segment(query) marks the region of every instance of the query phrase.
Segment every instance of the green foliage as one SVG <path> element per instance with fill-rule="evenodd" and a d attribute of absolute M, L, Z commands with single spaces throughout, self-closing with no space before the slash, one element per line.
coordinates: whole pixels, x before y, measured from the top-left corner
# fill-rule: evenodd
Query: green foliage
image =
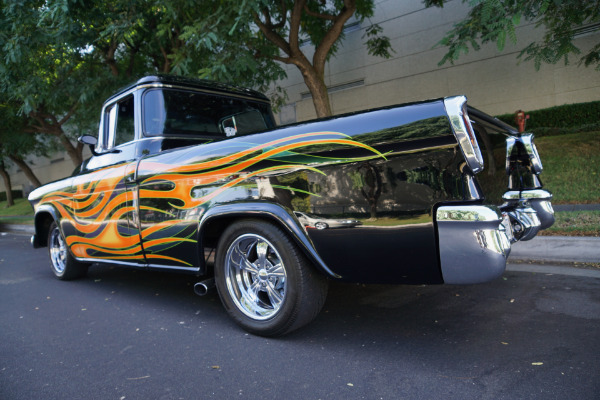
<path fill-rule="evenodd" d="M 366 43 L 369 55 L 385 58 L 391 58 L 391 53 L 395 52 L 392 47 L 389 37 L 382 35 L 383 29 L 379 24 L 373 24 L 366 29 L 363 39 L 366 37 L 368 38 Z"/>
<path fill-rule="evenodd" d="M 532 42 L 522 49 L 518 56 L 520 60 L 533 61 L 536 69 L 540 68 L 542 63 L 554 64 L 562 60 L 568 65 L 570 56 L 579 56 L 579 65 L 593 66 L 600 71 L 600 43 L 582 55 L 581 50 L 573 42 L 579 27 L 600 22 L 600 0 L 462 0 L 468 2 L 471 8 L 466 18 L 455 25 L 438 44 L 449 48 L 439 64 L 440 66 L 447 62 L 454 63 L 463 54 L 468 53 L 470 48 L 476 51 L 484 44 L 494 41 L 501 52 L 504 48 L 507 40 L 517 45 L 516 29 L 522 21 L 535 24 L 539 28 L 544 28 L 544 35 L 541 40 Z M 425 0 L 426 6 L 442 6 L 444 1 L 436 0 Z"/>
<path fill-rule="evenodd" d="M 543 136 L 561 133 L 567 133 L 581 131 L 587 131 L 595 129 L 600 129 L 600 101 L 583 103 L 570 104 L 526 112 L 530 117 L 527 121 L 526 131 L 533 131 L 538 136 Z M 515 125 L 514 114 L 505 114 L 497 116 L 497 118 L 511 125 Z"/>

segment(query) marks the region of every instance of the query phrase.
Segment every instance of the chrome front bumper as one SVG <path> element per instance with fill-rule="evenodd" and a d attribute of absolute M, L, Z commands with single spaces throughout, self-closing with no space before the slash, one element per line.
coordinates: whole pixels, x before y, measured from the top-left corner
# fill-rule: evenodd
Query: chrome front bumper
<path fill-rule="evenodd" d="M 552 197 L 551 193 L 541 190 L 531 190 L 533 191 L 507 192 L 504 196 L 505 203 L 499 207 L 479 205 L 447 205 L 437 208 L 436 219 L 439 242 L 439 253 L 442 273 L 445 284 L 467 284 L 487 282 L 498 277 L 504 272 L 511 248 L 511 244 L 519 240 L 530 240 L 542 229 L 549 227 L 554 221 L 554 214 L 550 201 Z"/>

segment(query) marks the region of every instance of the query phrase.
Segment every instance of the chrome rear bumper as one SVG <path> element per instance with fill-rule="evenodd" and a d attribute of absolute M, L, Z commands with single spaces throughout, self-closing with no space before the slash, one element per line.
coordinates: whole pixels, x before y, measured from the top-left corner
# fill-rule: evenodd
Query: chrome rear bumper
<path fill-rule="evenodd" d="M 508 191 L 503 196 L 503 200 L 506 202 L 500 208 L 508 210 L 512 208 L 516 209 L 528 207 L 532 208 L 535 212 L 540 223 L 539 229 L 546 229 L 553 225 L 555 220 L 554 213 L 551 202 L 553 196 L 550 192 L 540 189 L 534 189 L 536 190 L 513 191 Z M 529 240 L 527 239 L 519 239 L 522 240 Z"/>
<path fill-rule="evenodd" d="M 456 284 L 466 284 L 486 282 L 499 276 L 504 272 L 507 258 L 510 253 L 510 238 L 506 231 L 506 218 L 496 207 L 482 206 L 443 206 L 438 208 L 436 215 L 439 243 L 439 250 L 442 274 L 445 283 Z"/>
<path fill-rule="evenodd" d="M 479 205 L 447 205 L 437 208 L 436 219 L 439 242 L 439 254 L 442 275 L 445 283 L 460 284 L 482 283 L 499 277 L 504 271 L 511 248 L 511 244 L 519 240 L 531 240 L 540 230 L 551 226 L 554 221 L 554 214 L 551 203 L 552 194 L 543 190 L 520 191 L 507 192 L 504 196 L 505 203 L 499 207 Z"/>

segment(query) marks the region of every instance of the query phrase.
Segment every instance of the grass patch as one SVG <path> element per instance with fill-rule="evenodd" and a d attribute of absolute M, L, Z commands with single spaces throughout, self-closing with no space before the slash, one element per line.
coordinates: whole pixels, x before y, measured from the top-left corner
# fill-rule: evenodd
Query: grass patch
<path fill-rule="evenodd" d="M 540 231 L 539 235 L 586 236 L 591 236 L 600 237 L 600 211 L 567 211 L 565 212 L 555 212 L 555 224 L 546 230 Z"/>
<path fill-rule="evenodd" d="M 7 205 L 6 201 L 0 202 L 0 223 L 17 224 L 33 224 L 33 217 L 34 213 L 33 209 L 27 199 L 20 198 L 14 200 L 14 205 L 10 207 L 6 207 Z"/>
<path fill-rule="evenodd" d="M 544 170 L 541 175 L 545 187 L 554 194 L 553 204 L 567 204 L 600 203 L 600 131 L 596 131 L 540 138 L 535 140 L 544 166 Z"/>
<path fill-rule="evenodd" d="M 34 216 L 34 211 L 27 199 L 21 198 L 14 200 L 14 205 L 10 207 L 7 207 L 7 201 L 0 202 L 0 217 L 13 216 L 25 216 L 29 215 Z"/>

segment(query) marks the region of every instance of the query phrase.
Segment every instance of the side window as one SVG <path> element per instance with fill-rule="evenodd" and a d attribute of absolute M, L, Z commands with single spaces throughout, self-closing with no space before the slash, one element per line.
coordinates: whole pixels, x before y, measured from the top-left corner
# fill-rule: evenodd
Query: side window
<path fill-rule="evenodd" d="M 128 96 L 118 102 L 108 110 L 108 143 L 110 148 L 135 140 L 134 109 L 134 96 Z"/>

